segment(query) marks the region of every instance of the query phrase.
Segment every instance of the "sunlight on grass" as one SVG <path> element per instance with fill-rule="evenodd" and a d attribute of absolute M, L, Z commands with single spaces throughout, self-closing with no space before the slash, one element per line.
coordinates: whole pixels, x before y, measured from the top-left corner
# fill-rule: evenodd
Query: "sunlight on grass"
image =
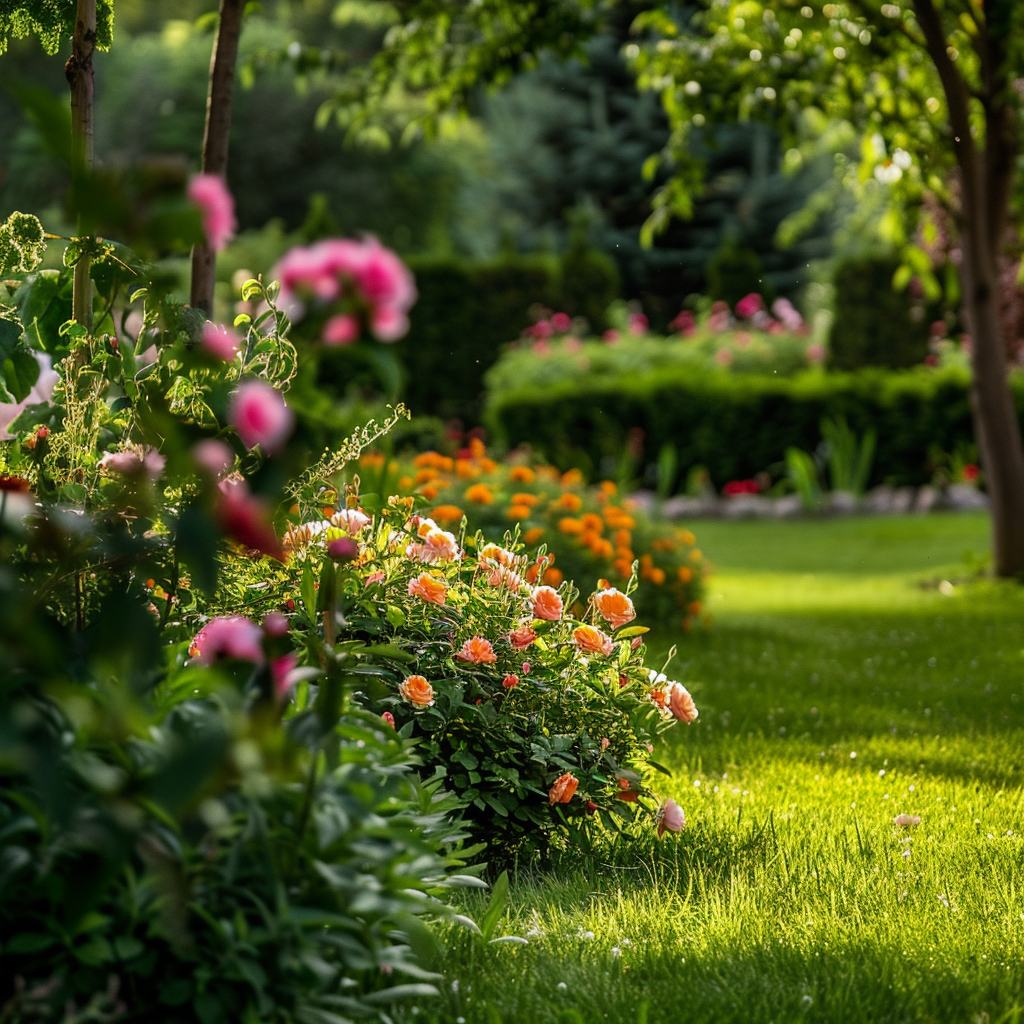
<path fill-rule="evenodd" d="M 675 774 L 659 786 L 686 809 L 688 829 L 659 841 L 650 832 L 606 847 L 597 857 L 562 856 L 548 872 L 520 873 L 500 933 L 527 937 L 528 945 L 485 945 L 465 929 L 451 929 L 440 967 L 449 979 L 441 1004 L 407 1009 L 396 1020 L 491 1022 L 789 1022 L 951 1022 L 1009 1024 L 1024 1015 L 1024 589 L 966 577 L 960 555 L 983 556 L 987 526 L 982 516 L 800 523 L 717 523 L 698 538 L 720 569 L 708 591 L 714 626 L 685 637 L 670 673 L 688 683 L 702 712 L 695 725 L 672 730 L 661 757 Z M 651 663 L 679 637 L 654 633 Z M 898 828 L 892 818 L 903 813 L 921 817 L 915 828 Z"/>

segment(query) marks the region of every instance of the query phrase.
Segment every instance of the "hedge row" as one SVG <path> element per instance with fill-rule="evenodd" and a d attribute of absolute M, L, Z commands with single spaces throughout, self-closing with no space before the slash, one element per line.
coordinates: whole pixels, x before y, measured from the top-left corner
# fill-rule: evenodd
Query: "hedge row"
<path fill-rule="evenodd" d="M 959 370 L 888 371 L 871 367 L 848 373 L 808 371 L 791 378 L 740 376 L 665 368 L 651 373 L 623 376 L 615 381 L 564 381 L 544 389 L 498 391 L 489 396 L 484 417 L 498 443 L 510 446 L 529 444 L 558 466 L 576 465 L 596 473 L 613 473 L 628 445 L 642 445 L 641 464 L 653 465 L 665 444 L 674 445 L 680 481 L 689 467 L 704 465 L 717 488 L 732 479 L 745 479 L 780 462 L 790 445 L 813 452 L 821 440 L 820 423 L 824 416 L 844 415 L 858 434 L 872 427 L 877 433 L 877 452 L 870 483 L 921 484 L 930 480 L 929 450 L 936 447 L 946 452 L 973 441 L 968 376 Z M 1024 377 L 1016 375 L 1013 383 L 1019 417 L 1024 428 Z"/>

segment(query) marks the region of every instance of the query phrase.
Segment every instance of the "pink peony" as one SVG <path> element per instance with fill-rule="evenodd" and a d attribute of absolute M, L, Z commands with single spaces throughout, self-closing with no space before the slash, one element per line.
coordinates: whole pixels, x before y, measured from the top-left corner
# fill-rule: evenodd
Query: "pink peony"
<path fill-rule="evenodd" d="M 203 328 L 202 339 L 203 347 L 210 355 L 228 362 L 234 360 L 240 348 L 240 340 L 236 333 L 226 326 L 213 323 L 208 321 Z"/>
<path fill-rule="evenodd" d="M 671 329 L 685 336 L 689 336 L 693 334 L 696 328 L 696 324 L 694 314 L 689 310 L 684 309 L 673 319 L 669 325 Z"/>
<path fill-rule="evenodd" d="M 371 321 L 371 330 L 378 340 L 384 342 L 393 342 L 404 336 L 409 331 L 409 320 L 407 316 L 402 310 L 392 307 L 380 307 L 374 311 Z"/>
<path fill-rule="evenodd" d="M 327 542 L 327 553 L 335 562 L 344 563 L 353 561 L 359 557 L 360 550 L 358 542 L 350 536 L 345 536 Z"/>
<path fill-rule="evenodd" d="M 282 613 L 277 611 L 273 611 L 266 614 L 262 623 L 262 629 L 267 636 L 280 637 L 287 635 L 289 628 L 289 622 L 287 617 Z"/>
<path fill-rule="evenodd" d="M 194 177 L 190 183 L 187 192 L 188 199 L 198 207 L 202 215 L 203 229 L 210 247 L 215 251 L 221 251 L 234 234 L 237 227 L 234 208 L 234 201 L 222 178 L 216 175 L 201 174 Z"/>
<path fill-rule="evenodd" d="M 259 444 L 268 454 L 281 448 L 292 430 L 294 418 L 281 393 L 263 381 L 252 379 L 241 383 L 230 401 L 229 419 L 247 448 L 251 449 Z"/>
<path fill-rule="evenodd" d="M 410 308 L 415 301 L 416 293 L 413 276 L 398 256 L 392 251 L 384 247 L 374 238 L 370 237 L 364 243 L 363 261 L 356 272 L 356 280 L 364 298 L 373 307 L 390 307 L 404 312 Z"/>
<path fill-rule="evenodd" d="M 648 319 L 646 315 L 638 312 L 630 314 L 628 318 L 629 332 L 635 336 L 642 336 L 647 333 L 648 327 Z"/>
<path fill-rule="evenodd" d="M 263 632 L 256 623 L 244 616 L 226 616 L 212 619 L 194 637 L 189 648 L 190 656 L 197 658 L 201 664 L 210 665 L 223 658 L 243 660 L 262 665 L 264 658 L 262 643 Z"/>
<path fill-rule="evenodd" d="M 667 798 L 657 813 L 657 833 L 660 838 L 666 831 L 681 832 L 685 825 L 685 815 L 681 807 L 672 799 Z"/>
<path fill-rule="evenodd" d="M 322 337 L 325 344 L 332 346 L 342 346 L 350 344 L 358 339 L 360 332 L 360 327 L 357 318 L 349 314 L 342 314 L 331 317 L 324 326 Z"/>
<path fill-rule="evenodd" d="M 555 331 L 562 333 L 567 332 L 571 326 L 572 321 L 568 314 L 561 312 L 557 312 L 551 317 L 550 322 Z"/>
<path fill-rule="evenodd" d="M 273 678 L 275 692 L 278 698 L 283 698 L 295 684 L 295 672 L 297 665 L 297 656 L 294 652 L 290 652 L 272 660 L 271 665 L 271 673 Z"/>
<path fill-rule="evenodd" d="M 785 298 L 779 298 L 772 305 L 772 312 L 787 330 L 795 331 L 802 327 L 804 323 L 803 318 L 789 300 Z"/>

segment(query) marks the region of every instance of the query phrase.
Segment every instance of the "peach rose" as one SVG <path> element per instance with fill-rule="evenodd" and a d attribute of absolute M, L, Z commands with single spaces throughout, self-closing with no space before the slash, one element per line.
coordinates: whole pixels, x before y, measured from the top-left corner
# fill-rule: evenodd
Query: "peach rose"
<path fill-rule="evenodd" d="M 665 831 L 678 832 L 685 828 L 685 815 L 682 809 L 673 799 L 669 798 L 664 803 L 657 813 L 657 833 L 660 838 Z"/>
<path fill-rule="evenodd" d="M 607 656 L 611 654 L 614 646 L 611 638 L 601 630 L 587 625 L 583 625 L 574 630 L 573 637 L 577 646 L 582 653 L 589 654 L 599 654 Z"/>
<path fill-rule="evenodd" d="M 528 625 L 523 625 L 511 631 L 509 635 L 509 641 L 513 648 L 517 650 L 522 650 L 528 647 L 536 640 L 537 636 L 536 632 Z"/>
<path fill-rule="evenodd" d="M 400 686 L 400 692 L 402 696 L 415 705 L 423 708 L 434 704 L 434 691 L 432 687 L 424 677 L 419 675 L 413 675 L 406 678 Z"/>
<path fill-rule="evenodd" d="M 532 596 L 532 608 L 535 618 L 551 621 L 556 621 L 561 618 L 563 611 L 563 601 L 559 594 L 552 587 L 544 585 L 534 589 Z"/>
<path fill-rule="evenodd" d="M 422 598 L 425 602 L 441 605 L 445 603 L 447 591 L 446 583 L 427 573 L 421 573 L 420 575 L 410 580 L 408 586 L 408 595 Z"/>
<path fill-rule="evenodd" d="M 455 657 L 477 664 L 489 664 L 497 661 L 490 640 L 476 636 L 466 641 Z"/>
<path fill-rule="evenodd" d="M 493 543 L 488 543 L 480 550 L 479 557 L 481 561 L 493 561 L 502 566 L 508 566 L 515 565 L 520 559 L 512 552 Z"/>
<path fill-rule="evenodd" d="M 579 782 L 571 773 L 567 772 L 555 780 L 549 792 L 549 802 L 552 806 L 557 803 L 567 803 L 571 800 L 577 789 Z"/>
<path fill-rule="evenodd" d="M 343 530 L 353 536 L 370 524 L 371 518 L 360 509 L 350 509 L 346 508 L 338 511 L 331 516 L 330 520 L 331 524 Z"/>
<path fill-rule="evenodd" d="M 671 682 L 668 687 L 667 693 L 668 699 L 668 707 L 674 717 L 689 724 L 697 718 L 699 713 L 690 694 L 684 686 L 677 682 Z"/>
<path fill-rule="evenodd" d="M 614 628 L 618 628 L 633 620 L 636 616 L 633 603 L 629 597 L 615 588 L 608 588 L 601 590 L 594 595 L 593 600 L 598 612 Z"/>

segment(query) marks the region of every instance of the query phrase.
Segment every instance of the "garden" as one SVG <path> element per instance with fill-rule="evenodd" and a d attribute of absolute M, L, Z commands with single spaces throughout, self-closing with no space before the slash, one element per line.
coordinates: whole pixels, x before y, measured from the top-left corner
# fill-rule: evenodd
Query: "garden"
<path fill-rule="evenodd" d="M 189 1024 L 834 1022 L 1011 1024 L 1024 1016 L 1024 244 L 1019 153 L 1024 9 L 950 0 L 676 4 L 573 0 L 456 5 L 378 0 L 0 0 L 0 531 L 0 1024 Z"/>

